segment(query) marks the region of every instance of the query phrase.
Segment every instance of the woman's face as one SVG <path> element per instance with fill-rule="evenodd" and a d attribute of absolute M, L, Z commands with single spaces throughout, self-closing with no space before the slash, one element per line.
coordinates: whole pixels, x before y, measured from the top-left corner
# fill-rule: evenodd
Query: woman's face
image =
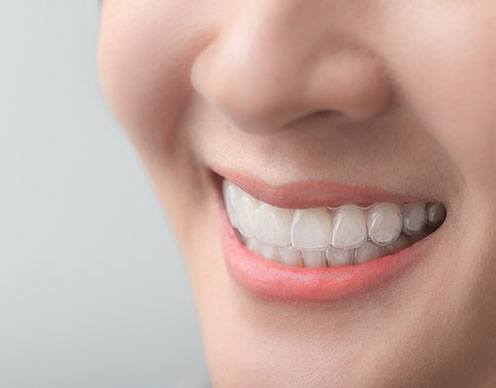
<path fill-rule="evenodd" d="M 274 386 L 345 387 L 493 386 L 496 382 L 496 159 L 496 3 L 492 0 L 465 1 L 233 0 L 104 0 L 98 65 L 106 98 L 140 154 L 170 218 L 187 263 L 192 282 L 212 381 L 218 387 L 270 387 Z M 224 178 L 237 185 L 226 185 L 230 215 L 228 221 L 220 186 Z M 358 248 L 369 243 L 382 254 L 366 254 L 361 265 Z M 245 220 L 251 229 L 243 246 L 239 232 Z M 384 241 L 406 242 L 389 255 Z M 442 208 L 422 204 L 440 202 L 448 209 L 443 225 Z M 379 221 L 371 221 L 373 205 L 387 203 L 375 213 Z M 318 251 L 309 249 L 327 238 Z M 334 248 L 342 255 L 328 256 Z"/>

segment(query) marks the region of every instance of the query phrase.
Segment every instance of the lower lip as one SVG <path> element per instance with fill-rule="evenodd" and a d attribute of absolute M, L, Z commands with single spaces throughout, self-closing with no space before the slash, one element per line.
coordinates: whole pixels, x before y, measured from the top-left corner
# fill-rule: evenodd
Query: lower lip
<path fill-rule="evenodd" d="M 316 302 L 325 303 L 365 294 L 397 276 L 409 266 L 427 255 L 427 251 L 431 241 L 429 236 L 415 244 L 392 255 L 370 261 L 364 264 L 353 266 L 314 268 L 290 267 L 266 259 L 255 253 L 248 250 L 239 239 L 229 221 L 222 199 L 221 201 L 220 214 L 222 230 L 221 235 L 224 254 L 228 271 L 239 284 L 250 292 L 260 297 L 270 299 L 282 301 Z"/>

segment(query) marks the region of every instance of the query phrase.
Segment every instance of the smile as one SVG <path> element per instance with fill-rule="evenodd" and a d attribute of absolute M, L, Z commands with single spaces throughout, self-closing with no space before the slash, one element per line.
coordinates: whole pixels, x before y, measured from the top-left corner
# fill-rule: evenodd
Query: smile
<path fill-rule="evenodd" d="M 229 271 L 239 283 L 255 293 L 270 298 L 305 301 L 324 301 L 345 297 L 372 288 L 384 281 L 418 258 L 425 256 L 431 235 L 444 223 L 447 214 L 445 206 L 437 201 L 424 201 L 366 189 L 351 188 L 331 183 L 303 184 L 274 188 L 249 179 L 235 178 L 236 182 L 219 177 L 222 181 L 219 188 L 223 226 L 223 245 Z M 288 207 L 289 204 L 301 206 Z"/>
<path fill-rule="evenodd" d="M 289 209 L 276 207 L 258 200 L 229 181 L 223 180 L 223 194 L 230 223 L 239 233 L 240 239 L 249 250 L 260 255 L 266 259 L 292 266 L 313 268 L 318 267 L 335 267 L 349 265 L 358 265 L 399 251 L 413 244 L 434 231 L 442 224 L 446 215 L 444 206 L 439 203 L 416 202 L 408 204 L 384 203 L 376 203 L 366 207 L 348 204 L 333 208 Z"/>

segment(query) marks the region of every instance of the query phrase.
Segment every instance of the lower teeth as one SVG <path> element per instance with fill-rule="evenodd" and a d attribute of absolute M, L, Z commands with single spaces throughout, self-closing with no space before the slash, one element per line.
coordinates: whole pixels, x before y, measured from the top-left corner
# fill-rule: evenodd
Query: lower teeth
<path fill-rule="evenodd" d="M 290 266 L 314 268 L 327 267 L 337 267 L 351 265 L 359 265 L 375 259 L 396 253 L 414 244 L 426 235 L 409 236 L 402 233 L 397 240 L 390 244 L 385 246 L 377 245 L 370 241 L 368 241 L 358 248 L 352 249 L 340 249 L 331 246 L 325 250 L 300 250 L 290 246 L 278 246 L 262 242 L 254 238 L 244 238 L 241 234 L 237 233 L 239 238 L 243 243 L 247 249 L 271 261 Z"/>

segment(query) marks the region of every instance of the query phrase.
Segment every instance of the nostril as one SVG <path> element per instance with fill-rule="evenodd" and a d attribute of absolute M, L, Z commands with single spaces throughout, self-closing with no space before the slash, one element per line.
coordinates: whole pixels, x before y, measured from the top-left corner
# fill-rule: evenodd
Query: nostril
<path fill-rule="evenodd" d="M 309 114 L 308 116 L 314 116 L 320 118 L 327 118 L 331 116 L 335 116 L 335 115 L 339 114 L 339 111 L 330 109 L 323 109 L 321 110 L 317 110 Z"/>
<path fill-rule="evenodd" d="M 321 109 L 319 110 L 315 110 L 303 115 L 292 121 L 286 124 L 283 128 L 289 128 L 293 126 L 297 126 L 299 124 L 313 120 L 317 120 L 319 122 L 334 119 L 338 117 L 342 116 L 342 112 L 337 110 L 327 109 Z"/>

